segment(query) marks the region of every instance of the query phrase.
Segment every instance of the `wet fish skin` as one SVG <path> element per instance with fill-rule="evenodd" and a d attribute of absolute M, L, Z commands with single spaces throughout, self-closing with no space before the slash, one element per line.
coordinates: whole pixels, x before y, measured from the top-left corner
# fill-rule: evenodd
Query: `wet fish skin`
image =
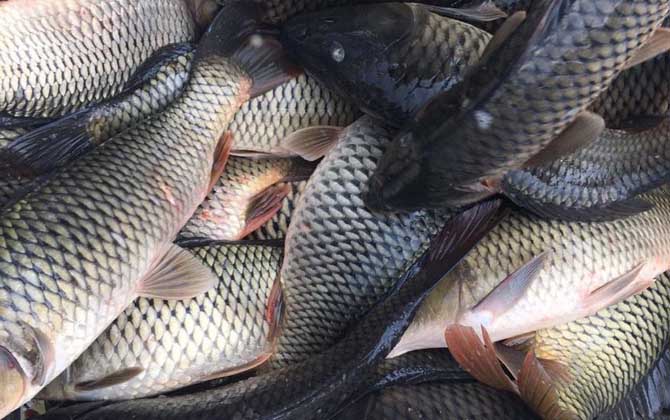
<path fill-rule="evenodd" d="M 123 417 L 167 420 L 172 419 L 186 420 L 212 417 L 246 419 L 315 419 L 327 418 L 336 413 L 343 402 L 373 387 L 379 381 L 375 370 L 410 322 L 421 301 L 443 275 L 450 270 L 497 221 L 498 203 L 487 203 L 455 217 L 446 225 L 429 249 L 399 280 L 397 289 L 367 314 L 360 324 L 350 330 L 343 340 L 324 352 L 300 363 L 218 389 L 171 398 L 149 399 L 120 402 L 100 408 L 93 408 L 78 418 L 102 420 Z"/>
<path fill-rule="evenodd" d="M 445 279 L 425 301 L 416 318 L 391 356 L 415 349 L 445 346 L 444 328 L 455 323 L 470 326 L 479 331 L 482 324 L 487 329 L 493 342 L 561 324 L 591 315 L 603 307 L 590 306 L 587 299 L 592 291 L 626 273 L 643 263 L 636 281 L 650 280 L 666 270 L 670 245 L 668 238 L 668 221 L 670 217 L 670 201 L 666 188 L 641 196 L 655 206 L 652 210 L 621 220 L 597 223 L 566 222 L 547 220 L 515 211 L 499 224 L 465 259 L 463 263 L 452 272 L 450 279 Z M 492 304 L 476 307 L 508 276 L 545 252 L 549 252 L 543 265 L 518 293 L 507 297 L 512 303 L 503 311 L 494 311 L 483 317 Z"/>
<path fill-rule="evenodd" d="M 156 49 L 169 44 L 193 40 L 195 30 L 190 11 L 183 0 L 136 1 L 120 0 L 109 2 L 94 0 L 24 2 L 20 0 L 12 0 L 0 3 L 0 107 L 0 113 L 10 117 L 59 117 L 118 94 L 133 73 Z"/>
<path fill-rule="evenodd" d="M 0 179 L 0 207 L 4 206 L 7 203 L 18 193 L 23 192 L 23 188 L 30 184 L 30 180 L 27 180 L 20 177 L 12 176 L 5 176 Z M 4 148 L 8 144 L 13 140 L 29 131 L 28 129 L 20 128 L 15 128 L 13 129 L 0 129 L 0 149 Z"/>
<path fill-rule="evenodd" d="M 360 113 L 351 102 L 327 89 L 310 76 L 303 74 L 245 103 L 235 116 L 228 129 L 234 137 L 234 147 L 232 153 L 236 155 L 261 155 L 268 154 L 285 157 L 295 155 L 284 147 L 284 140 L 291 134 L 298 130 L 313 126 L 346 126 L 355 121 Z"/>
<path fill-rule="evenodd" d="M 207 197 L 180 232 L 178 242 L 196 239 L 225 240 L 232 241 L 242 239 L 261 226 L 279 210 L 283 196 L 272 190 L 286 181 L 306 179 L 314 169 L 312 165 L 299 159 L 276 158 L 272 159 L 251 159 L 240 157 L 231 157 L 226 164 L 225 170 Z M 274 195 L 275 202 L 267 206 L 265 200 L 257 199 L 265 193 Z M 263 215 L 257 215 L 257 211 L 264 211 Z M 262 201 L 256 209 L 256 201 Z"/>
<path fill-rule="evenodd" d="M 361 420 L 400 420 L 409 418 L 427 420 L 458 419 L 484 419 L 533 420 L 538 418 L 524 404 L 520 399 L 512 394 L 494 389 L 474 381 L 458 381 L 454 382 L 444 381 L 440 381 L 408 386 L 395 386 L 371 395 L 352 406 L 339 415 L 338 419 Z"/>
<path fill-rule="evenodd" d="M 11 175 L 25 175 L 33 177 L 46 174 L 65 165 L 103 143 L 108 139 L 121 132 L 160 112 L 180 96 L 188 79 L 194 52 L 194 45 L 186 43 L 169 45 L 158 50 L 145 62 L 140 66 L 119 95 L 101 103 L 78 111 L 54 122 L 30 131 L 12 141 L 0 153 L 0 157 Z"/>
<path fill-rule="evenodd" d="M 640 123 L 639 119 L 647 117 L 659 117 L 667 114 L 670 107 L 670 82 L 667 77 L 670 71 L 670 53 L 664 53 L 633 67 L 625 70 L 615 78 L 606 91 L 602 93 L 598 99 L 591 104 L 590 110 L 602 116 L 605 120 L 607 127 L 615 129 L 635 127 Z M 670 27 L 670 19 L 666 19 L 662 27 Z"/>
<path fill-rule="evenodd" d="M 448 90 L 462 80 L 468 68 L 477 62 L 492 35 L 466 23 L 434 14 L 421 5 L 410 5 L 402 3 L 382 3 L 361 5 L 326 10 L 294 17 L 283 26 L 282 41 L 294 58 L 313 76 L 342 96 L 350 98 L 365 112 L 395 126 L 400 125 L 412 117 L 429 100 L 438 94 Z"/>
<path fill-rule="evenodd" d="M 259 243 L 245 244 L 211 243 L 193 247 L 188 250 L 215 272 L 220 281 L 216 287 L 203 295 L 187 301 L 170 301 L 142 298 L 137 299 L 68 369 L 41 392 L 37 397 L 48 400 L 116 400 L 137 398 L 160 394 L 204 380 L 213 375 L 232 374 L 261 363 L 269 357 L 280 319 L 266 319 L 267 308 L 271 303 L 273 287 L 278 276 L 282 247 Z M 98 380 L 112 373 L 139 367 L 143 370 L 139 375 L 118 385 L 81 390 L 76 389 L 76 384 Z"/>
<path fill-rule="evenodd" d="M 75 360 L 136 296 L 139 282 L 166 253 L 180 228 L 204 198 L 209 187 L 216 143 L 240 103 L 248 97 L 251 84 L 249 77 L 238 65 L 223 56 L 231 45 L 219 43 L 218 37 L 237 29 L 221 19 L 201 42 L 189 84 L 182 96 L 162 113 L 121 134 L 64 170 L 2 212 L 0 255 L 4 256 L 0 268 L 0 356 L 16 361 L 0 370 L 4 379 L 0 393 L 0 415 L 4 415 L 18 403 L 26 401 Z"/>
<path fill-rule="evenodd" d="M 602 414 L 626 397 L 647 374 L 663 353 L 670 336 L 670 278 L 667 273 L 658 277 L 653 286 L 642 293 L 601 311 L 592 316 L 554 328 L 536 332 L 531 349 L 537 357 L 558 362 L 567 367 L 570 379 L 567 383 L 556 383 L 557 401 L 554 413 L 568 413 L 571 418 L 590 419 Z"/>
<path fill-rule="evenodd" d="M 391 132 L 368 117 L 363 117 L 344 131 L 334 147 L 319 165 L 310 178 L 291 220 L 286 239 L 286 252 L 281 272 L 286 312 L 282 334 L 278 341 L 277 351 L 271 360 L 272 366 L 285 366 L 304 359 L 326 348 L 340 338 L 351 324 L 388 293 L 401 275 L 424 251 L 433 237 L 451 214 L 445 211 L 422 211 L 405 214 L 373 214 L 366 209 L 362 197 L 368 179 L 390 140 Z"/>
<path fill-rule="evenodd" d="M 670 180 L 670 145 L 667 140 L 670 135 L 670 119 L 666 119 L 658 126 L 648 130 L 639 131 L 605 130 L 599 138 L 570 155 L 539 167 L 514 170 L 504 176 L 500 188 L 506 196 L 519 205 L 546 217 L 554 217 L 565 220 L 577 220 L 588 221 L 607 220 L 632 214 L 649 208 L 633 199 L 638 195 L 660 186 Z"/>
<path fill-rule="evenodd" d="M 281 240 L 285 239 L 294 213 L 307 184 L 307 181 L 287 183 L 290 190 L 287 196 L 282 202 L 282 206 L 272 219 L 255 231 L 250 234 L 248 239 L 257 240 Z"/>
<path fill-rule="evenodd" d="M 372 194 L 367 199 L 368 206 L 378 209 L 406 209 L 469 205 L 486 195 L 481 182 L 497 179 L 509 170 L 518 168 L 560 134 L 605 89 L 639 47 L 645 43 L 667 15 L 670 6 L 667 2 L 652 0 L 647 1 L 609 0 L 595 3 L 590 0 L 541 0 L 533 3 L 526 19 L 515 32 L 456 88 L 432 101 L 397 136 L 381 162 L 371 183 Z M 443 115 L 456 111 L 453 117 L 445 121 Z M 617 49 L 611 47 L 610 39 L 616 39 Z"/>

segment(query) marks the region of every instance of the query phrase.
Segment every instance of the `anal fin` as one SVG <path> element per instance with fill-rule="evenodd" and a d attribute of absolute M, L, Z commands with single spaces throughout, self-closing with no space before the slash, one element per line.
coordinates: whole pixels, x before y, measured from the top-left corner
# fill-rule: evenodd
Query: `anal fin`
<path fill-rule="evenodd" d="M 637 50 L 633 56 L 629 59 L 624 68 L 624 70 L 640 64 L 670 50 L 670 28 L 659 27 L 644 45 Z"/>
<path fill-rule="evenodd" d="M 282 142 L 282 146 L 287 150 L 309 161 L 313 161 L 321 158 L 336 144 L 340 134 L 343 130 L 343 127 L 329 126 L 314 126 L 295 131 L 285 138 Z"/>
<path fill-rule="evenodd" d="M 582 147 L 591 143 L 599 138 L 605 128 L 605 122 L 602 117 L 589 111 L 584 111 L 556 138 L 549 143 L 545 148 L 526 162 L 523 167 L 534 167 L 541 166 L 573 153 Z"/>
<path fill-rule="evenodd" d="M 239 239 L 242 239 L 259 228 L 273 217 L 282 208 L 282 202 L 290 192 L 291 188 L 288 184 L 278 184 L 269 187 L 258 194 L 250 201 L 245 218 L 245 226 L 241 234 Z"/>
<path fill-rule="evenodd" d="M 123 369 L 105 376 L 99 379 L 81 382 L 74 385 L 74 390 L 77 392 L 87 392 L 118 385 L 126 382 L 141 374 L 145 369 L 138 367 L 132 367 L 130 368 Z"/>
<path fill-rule="evenodd" d="M 168 250 L 151 271 L 138 285 L 137 294 L 144 297 L 171 300 L 177 300 L 193 298 L 207 291 L 216 285 L 219 280 L 213 272 L 192 254 L 176 245 L 170 244 Z"/>

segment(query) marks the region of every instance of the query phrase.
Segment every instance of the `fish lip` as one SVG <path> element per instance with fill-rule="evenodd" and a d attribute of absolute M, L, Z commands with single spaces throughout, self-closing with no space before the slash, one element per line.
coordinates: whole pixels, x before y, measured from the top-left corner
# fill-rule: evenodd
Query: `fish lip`
<path fill-rule="evenodd" d="M 0 417 L 3 417 L 15 409 L 19 407 L 27 390 L 28 386 L 27 376 L 15 356 L 5 346 L 0 346 Z M 7 392 L 5 388 L 7 386 L 16 385 L 17 381 L 12 381 L 11 374 L 12 371 L 21 378 L 21 389 L 9 390 L 14 392 Z M 15 395 L 15 399 L 10 399 L 11 395 Z"/>

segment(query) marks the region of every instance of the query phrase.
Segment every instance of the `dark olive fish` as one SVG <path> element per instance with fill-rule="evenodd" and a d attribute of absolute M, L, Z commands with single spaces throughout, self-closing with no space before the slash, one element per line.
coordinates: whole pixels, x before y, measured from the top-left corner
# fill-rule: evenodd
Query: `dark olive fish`
<path fill-rule="evenodd" d="M 37 1 L 9 0 L 0 3 L 0 125 L 25 120 L 63 116 L 118 94 L 135 70 L 156 50 L 168 44 L 193 41 L 195 26 L 187 2 L 183 0 L 115 0 L 111 1 L 89 0 L 59 1 L 41 0 Z"/>
<path fill-rule="evenodd" d="M 670 107 L 670 53 L 665 53 L 625 70 L 615 78 L 606 91 L 601 94 L 598 99 L 591 104 L 590 110 L 604 117 L 607 128 L 633 128 L 644 127 L 654 123 L 658 118 L 667 115 Z M 670 19 L 666 19 L 663 25 L 664 28 L 670 27 Z"/>
<path fill-rule="evenodd" d="M 307 358 L 322 351 L 339 340 L 352 325 L 387 294 L 409 266 L 421 256 L 430 242 L 453 213 L 442 210 L 423 210 L 398 214 L 379 214 L 371 212 L 365 207 L 362 198 L 369 178 L 391 140 L 392 132 L 367 115 L 346 128 L 341 134 L 335 146 L 325 157 L 311 176 L 293 215 L 286 237 L 286 251 L 281 272 L 282 283 L 284 287 L 286 312 L 281 336 L 271 362 L 275 366 L 285 366 Z"/>
<path fill-rule="evenodd" d="M 77 111 L 59 120 L 23 134 L 9 143 L 0 153 L 3 162 L 12 174 L 28 174 L 32 176 L 44 174 L 64 165 L 98 146 L 111 137 L 137 124 L 144 119 L 161 111 L 180 96 L 188 79 L 195 47 L 189 43 L 169 45 L 158 50 L 140 67 L 126 84 L 122 92 L 113 98 L 94 106 Z"/>
<path fill-rule="evenodd" d="M 515 395 L 486 386 L 475 381 L 439 381 L 407 386 L 394 386 L 369 396 L 347 408 L 336 417 L 339 420 L 401 420 L 410 419 L 433 420 L 466 420 L 470 419 L 493 420 L 535 420 L 539 418 Z"/>
<path fill-rule="evenodd" d="M 567 220 L 589 221 L 608 220 L 627 216 L 650 209 L 650 204 L 635 197 L 670 181 L 670 117 L 666 117 L 662 123 L 654 128 L 642 131 L 605 130 L 597 140 L 567 156 L 541 166 L 511 171 L 503 177 L 500 188 L 503 193 L 518 205 L 545 217 Z"/>
<path fill-rule="evenodd" d="M 448 90 L 462 80 L 468 68 L 477 63 L 491 37 L 489 33 L 462 22 L 432 13 L 424 6 L 399 3 L 383 3 L 338 8 L 297 16 L 283 25 L 282 42 L 296 61 L 306 68 L 307 72 L 344 97 L 351 98 L 364 112 L 382 119 L 388 124 L 399 125 L 411 118 L 427 101 L 440 93 Z"/>
<path fill-rule="evenodd" d="M 361 323 L 352 329 L 342 341 L 324 352 L 300 363 L 218 389 L 178 397 L 128 401 L 89 410 L 78 418 L 102 420 L 124 418 L 160 419 L 164 420 L 175 419 L 185 420 L 206 418 L 247 419 L 317 419 L 328 418 L 337 412 L 342 403 L 372 387 L 378 382 L 376 371 L 380 362 L 391 349 L 409 323 L 421 301 L 444 274 L 454 266 L 496 221 L 497 203 L 487 203 L 452 218 L 422 258 L 413 265 L 399 281 L 397 289 L 368 313 Z"/>
<path fill-rule="evenodd" d="M 508 27 L 500 31 L 495 43 L 501 45 L 491 50 L 460 86 L 432 100 L 396 138 L 384 157 L 371 181 L 367 204 L 376 209 L 398 208 L 455 207 L 470 204 L 487 195 L 486 184 L 496 180 L 510 170 L 518 168 L 543 149 L 573 123 L 584 110 L 609 84 L 641 47 L 648 42 L 670 10 L 670 4 L 662 0 L 538 0 L 533 2 L 527 18 L 512 32 L 513 27 L 524 15 L 514 15 Z"/>
<path fill-rule="evenodd" d="M 264 20 L 269 23 L 278 24 L 284 23 L 288 19 L 294 16 L 306 13 L 330 8 L 360 4 L 373 3 L 393 2 L 398 0 L 253 0 L 264 12 Z M 492 2 L 487 0 L 420 0 L 415 3 L 438 6 L 442 13 L 473 20 L 480 22 L 487 22 L 502 18 L 504 15 L 498 7 L 505 8 L 522 7 L 517 5 L 531 0 L 496 0 Z M 224 4 L 236 1 L 237 0 L 218 0 Z"/>

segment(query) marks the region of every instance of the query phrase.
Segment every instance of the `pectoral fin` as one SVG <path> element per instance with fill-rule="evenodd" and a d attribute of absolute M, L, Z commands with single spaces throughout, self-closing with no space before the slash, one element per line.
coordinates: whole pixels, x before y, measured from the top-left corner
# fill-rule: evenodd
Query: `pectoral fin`
<path fill-rule="evenodd" d="M 137 294 L 144 297 L 171 300 L 189 299 L 204 293 L 216 285 L 219 280 L 213 272 L 192 254 L 176 245 L 171 244 L 167 252 L 160 260 L 149 274 L 138 285 Z"/>

